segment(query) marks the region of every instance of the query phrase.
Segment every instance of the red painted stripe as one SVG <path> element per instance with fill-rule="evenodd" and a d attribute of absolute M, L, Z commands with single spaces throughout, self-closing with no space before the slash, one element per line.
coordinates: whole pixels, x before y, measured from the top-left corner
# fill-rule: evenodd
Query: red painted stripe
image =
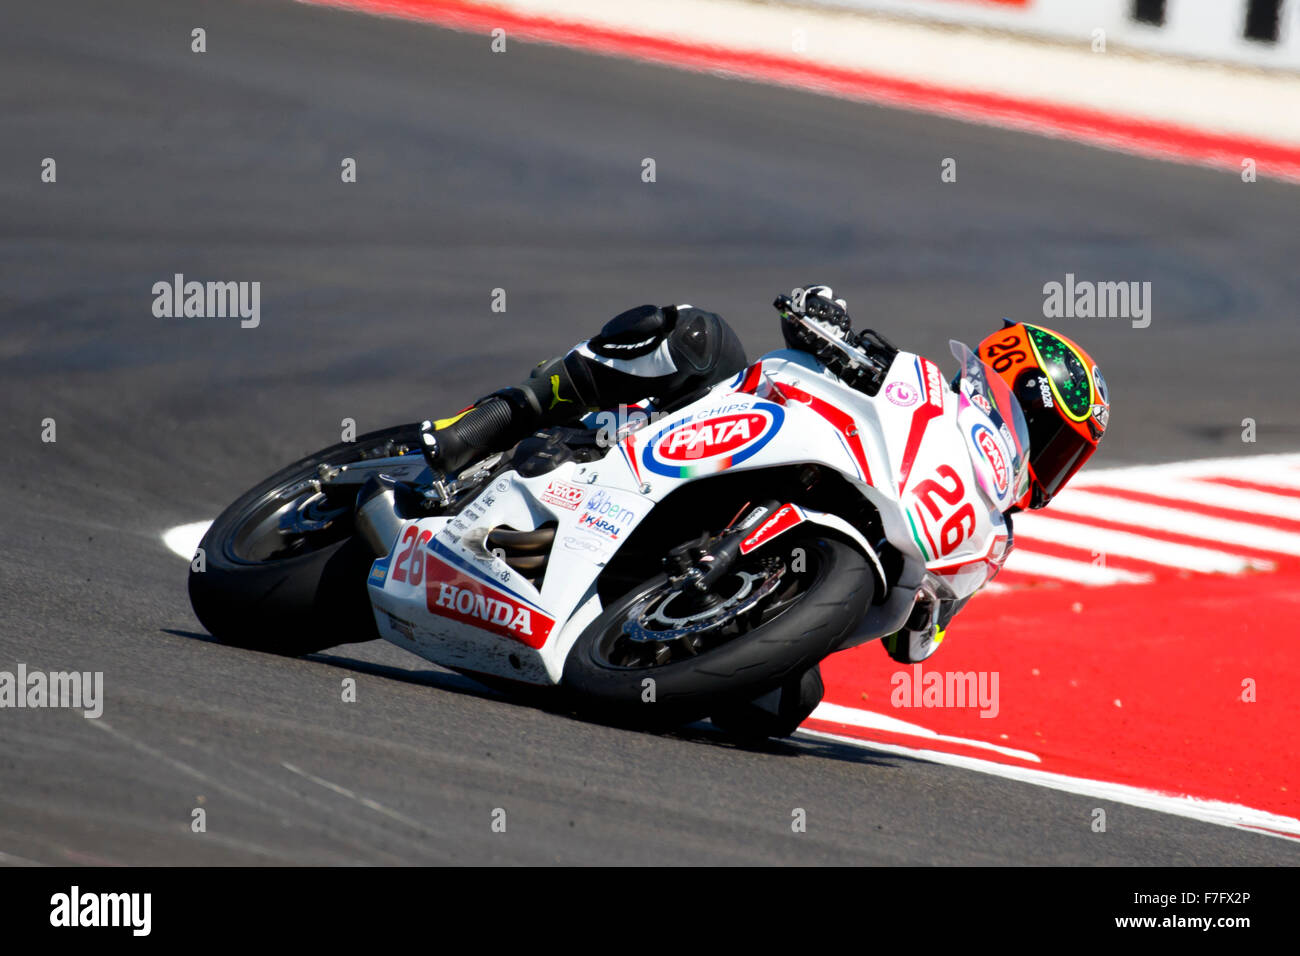
<path fill-rule="evenodd" d="M 1093 485 L 1086 490 L 1104 496 L 1119 498 L 1137 503 L 1159 506 L 1187 513 L 1189 524 L 1198 516 L 1210 517 L 1300 533 L 1300 521 L 1258 512 L 1201 503 L 1179 498 L 1172 498 L 1151 493 Z M 1061 510 L 1056 514 L 1063 517 L 1068 514 L 1073 521 L 1077 513 Z M 1195 530 L 1168 529 L 1195 537 Z M 1054 513 L 1050 504 L 1044 514 Z M 1103 513 L 1097 516 L 1104 519 Z"/>
<path fill-rule="evenodd" d="M 1279 563 L 1294 559 L 1284 554 L 1235 541 L 1227 542 L 1197 536 L 1194 532 L 1189 532 L 1129 524 L 1090 516 L 1062 513 L 1054 516 L 1063 520 L 1100 528 L 1125 532 L 1166 542 L 1194 546 Z M 1044 539 L 1017 535 L 1017 544 L 1023 544 L 1028 549 L 1036 550 Z"/>
<path fill-rule="evenodd" d="M 1204 483 L 1221 485 L 1246 490 L 1258 491 L 1285 497 L 1300 498 L 1300 488 L 1280 486 L 1246 479 L 1223 477 L 1215 477 L 1213 478 L 1200 478 L 1196 480 Z"/>
<path fill-rule="evenodd" d="M 1094 563 L 1095 554 L 1093 550 L 1075 546 L 1065 542 L 1025 538 L 1018 536 L 1013 553 L 1030 552 L 1090 565 Z M 1106 553 L 1104 567 L 1112 569 L 1147 574 L 1171 574 L 1202 573 L 1130 556 Z"/>
<path fill-rule="evenodd" d="M 1300 738 L 1290 731 L 1300 723 L 1300 697 L 1289 690 L 1300 685 L 1300 642 L 1286 640 L 1286 622 L 1300 614 L 1300 569 L 1274 575 L 1199 575 L 1166 578 L 1161 584 L 1086 589 L 1073 586 L 1027 588 L 1006 593 L 977 596 L 952 624 L 942 648 L 924 664 L 925 671 L 998 671 L 1000 706 L 997 718 L 982 718 L 972 709 L 903 709 L 890 706 L 891 675 L 901 668 L 873 643 L 829 656 L 821 666 L 828 702 L 878 711 L 945 734 L 1029 751 L 1042 756 L 1041 770 L 1239 803 L 1291 816 L 1300 815 L 1300 788 L 1294 774 L 1300 763 Z M 899 741 L 911 746 L 949 750 L 943 743 L 910 738 Z M 1257 689 L 1253 703 L 1242 699 L 1247 679 Z M 873 731 L 855 727 L 855 735 L 887 739 Z M 983 759 L 1006 760 L 985 751 Z"/>
<path fill-rule="evenodd" d="M 1152 157 L 1201 164 L 1240 171 L 1243 157 L 1254 159 L 1260 175 L 1300 181 L 1300 147 L 1218 133 L 1133 117 L 1121 117 L 1097 110 L 910 81 L 859 70 L 790 59 L 766 53 L 706 47 L 576 22 L 526 15 L 505 8 L 454 0 L 299 0 L 303 2 L 432 22 L 453 29 L 484 33 L 497 28 L 526 39 L 663 64 L 694 71 L 721 71 L 746 79 L 777 84 L 990 125 L 1007 127 Z"/>

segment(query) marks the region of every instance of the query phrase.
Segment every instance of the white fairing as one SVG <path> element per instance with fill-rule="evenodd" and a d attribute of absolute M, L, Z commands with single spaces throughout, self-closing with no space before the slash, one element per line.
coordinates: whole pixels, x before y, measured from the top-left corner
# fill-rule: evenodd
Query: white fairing
<path fill-rule="evenodd" d="M 726 471 L 761 469 L 810 461 L 837 470 L 878 508 L 888 540 L 904 556 L 904 572 L 889 583 L 891 600 L 870 614 L 860 633 L 869 638 L 892 632 L 902 623 L 923 580 L 956 599 L 972 594 L 996 574 L 1010 544 L 1003 509 L 1010 506 L 1005 446 L 991 420 L 969 399 L 951 389 L 937 365 L 911 353 L 899 353 L 881 390 L 875 398 L 846 387 L 804 352 L 776 351 L 682 410 L 644 424 L 598 462 L 564 464 L 549 474 L 528 479 L 510 471 L 492 480 L 458 516 L 426 518 L 404 524 L 389 555 L 375 562 L 368 582 L 380 634 L 395 644 L 448 667 L 541 684 L 558 682 L 571 644 L 601 609 L 595 582 L 602 568 L 660 501 L 684 484 Z M 540 592 L 484 547 L 488 531 L 499 526 L 528 530 L 556 521 L 555 543 Z M 801 518 L 828 526 L 857 543 L 883 574 L 871 543 L 844 518 L 800 509 Z M 683 540 L 705 529 L 683 528 Z"/>

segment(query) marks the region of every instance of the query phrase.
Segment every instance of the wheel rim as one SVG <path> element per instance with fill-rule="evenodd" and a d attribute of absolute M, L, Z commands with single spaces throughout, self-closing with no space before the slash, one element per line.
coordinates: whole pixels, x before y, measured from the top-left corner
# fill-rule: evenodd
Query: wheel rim
<path fill-rule="evenodd" d="M 592 658 L 603 667 L 621 670 L 647 670 L 698 657 L 732 643 L 794 608 L 823 576 L 823 559 L 819 548 L 806 546 L 807 568 L 796 572 L 779 558 L 771 557 L 741 562 L 717 583 L 710 593 L 712 602 L 700 608 L 700 598 L 687 594 L 687 589 L 669 580 L 660 580 L 628 599 L 623 609 L 608 623 L 592 645 Z"/>
<path fill-rule="evenodd" d="M 227 558 L 237 563 L 258 564 L 287 560 L 328 548 L 352 535 L 356 487 L 339 486 L 331 496 L 328 486 L 322 487 L 319 478 L 320 466 L 339 466 L 376 458 L 408 453 L 409 445 L 391 438 L 320 458 L 260 496 L 245 509 L 223 542 L 223 549 Z"/>

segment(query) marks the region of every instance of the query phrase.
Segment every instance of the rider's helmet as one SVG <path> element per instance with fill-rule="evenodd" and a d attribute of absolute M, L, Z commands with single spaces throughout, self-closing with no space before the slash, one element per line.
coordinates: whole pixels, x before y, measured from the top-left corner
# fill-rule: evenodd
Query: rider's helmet
<path fill-rule="evenodd" d="M 1028 492 L 1016 503 L 1023 509 L 1043 508 L 1094 453 L 1108 423 L 1109 407 L 1107 386 L 1094 360 L 1076 344 L 1062 335 L 1034 325 L 1004 320 L 1004 328 L 984 339 L 978 346 L 978 356 L 1005 380 L 1019 402 L 1028 425 L 1030 444 L 1029 458 L 1030 484 Z"/>

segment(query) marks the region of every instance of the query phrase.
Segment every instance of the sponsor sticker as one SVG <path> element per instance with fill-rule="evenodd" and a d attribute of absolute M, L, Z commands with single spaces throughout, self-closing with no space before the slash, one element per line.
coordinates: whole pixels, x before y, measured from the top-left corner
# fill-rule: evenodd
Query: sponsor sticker
<path fill-rule="evenodd" d="M 562 538 L 562 546 L 565 550 L 592 555 L 603 555 L 607 549 L 597 542 L 586 536 L 569 535 Z"/>
<path fill-rule="evenodd" d="M 941 370 L 936 364 L 924 358 L 919 359 L 922 368 L 928 403 L 935 408 L 941 410 L 943 409 L 943 399 L 945 388 Z"/>
<path fill-rule="evenodd" d="M 609 540 L 618 540 L 620 536 L 635 520 L 636 513 L 625 506 L 620 504 L 606 491 L 602 489 L 596 492 L 588 499 L 578 520 L 578 528 Z"/>
<path fill-rule="evenodd" d="M 589 512 L 579 517 L 578 528 L 611 541 L 618 540 L 623 528 L 611 521 Z"/>
<path fill-rule="evenodd" d="M 554 619 L 514 597 L 447 564 L 434 554 L 427 557 L 426 582 L 426 605 L 431 614 L 483 629 L 520 642 L 531 648 L 540 648 L 546 641 L 555 623 Z"/>
<path fill-rule="evenodd" d="M 982 424 L 976 424 L 972 429 L 972 437 L 984 458 L 989 462 L 993 476 L 996 493 L 998 497 L 1005 495 L 1009 485 L 1010 472 L 1005 458 L 991 429 Z"/>
<path fill-rule="evenodd" d="M 903 407 L 909 407 L 915 405 L 919 399 L 919 393 L 916 388 L 906 382 L 896 381 L 888 385 L 885 390 L 886 396 L 891 403 Z"/>
<path fill-rule="evenodd" d="M 742 554 L 747 554 L 767 543 L 782 533 L 803 522 L 804 518 L 800 512 L 792 505 L 786 504 L 770 517 L 754 532 L 740 543 L 740 550 Z"/>
<path fill-rule="evenodd" d="M 784 412 L 778 405 L 766 402 L 753 403 L 736 403 L 702 411 L 670 423 L 648 442 L 643 453 L 643 464 L 649 471 L 673 477 L 689 477 L 693 474 L 715 472 L 745 460 L 755 454 L 771 440 L 783 422 Z"/>
<path fill-rule="evenodd" d="M 1032 388 L 1037 386 L 1040 393 L 1040 398 L 1045 408 L 1054 408 L 1054 401 L 1051 390 L 1049 379 L 1045 376 L 1041 376 L 1036 379 L 1031 379 L 1026 382 L 1026 387 Z"/>
<path fill-rule="evenodd" d="M 577 510 L 585 494 L 585 489 L 580 486 L 556 479 L 550 481 L 540 496 L 546 502 L 568 510 Z"/>
<path fill-rule="evenodd" d="M 391 554 L 373 562 L 369 575 L 368 583 L 373 587 L 383 588 L 386 580 L 391 561 Z"/>
<path fill-rule="evenodd" d="M 414 640 L 414 624 L 385 610 L 381 609 L 387 618 L 389 623 L 393 630 L 408 640 Z"/>

